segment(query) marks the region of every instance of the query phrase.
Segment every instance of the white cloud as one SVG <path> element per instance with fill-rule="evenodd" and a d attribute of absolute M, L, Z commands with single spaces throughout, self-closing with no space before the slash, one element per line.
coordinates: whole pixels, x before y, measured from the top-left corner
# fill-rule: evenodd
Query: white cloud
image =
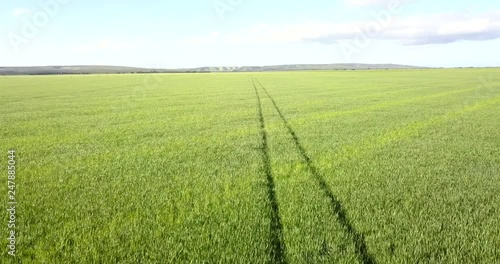
<path fill-rule="evenodd" d="M 76 52 L 83 53 L 87 53 L 99 51 L 117 51 L 130 49 L 134 47 L 134 44 L 130 43 L 129 41 L 107 40 L 103 40 L 99 41 L 85 44 L 83 44 L 74 48 L 73 51 Z"/>
<path fill-rule="evenodd" d="M 218 32 L 212 32 L 207 35 L 203 36 L 199 36 L 186 39 L 179 42 L 180 45 L 201 46 L 215 44 L 220 38 L 221 34 Z"/>
<path fill-rule="evenodd" d="M 245 43 L 276 43 L 297 42 L 301 42 L 305 39 L 321 38 L 327 32 L 349 32 L 350 28 L 346 25 L 336 25 L 324 23 L 313 22 L 299 25 L 281 25 L 261 24 L 248 29 L 247 31 L 226 35 L 223 39 L 227 42 L 234 44 Z"/>
<path fill-rule="evenodd" d="M 349 6 L 358 7 L 365 6 L 382 5 L 386 4 L 391 0 L 344 0 L 345 5 Z"/>
<path fill-rule="evenodd" d="M 345 5 L 349 7 L 372 7 L 381 6 L 386 7 L 394 4 L 399 5 L 410 3 L 416 1 L 414 0 L 344 0 L 344 5 Z"/>
<path fill-rule="evenodd" d="M 414 17 L 406 19 L 395 20 L 394 27 L 390 27 L 382 37 L 389 39 L 397 39 L 408 45 L 422 45 L 429 44 L 450 43 L 463 40 L 488 40 L 500 38 L 500 12 L 492 12 L 476 16 L 467 16 L 459 14 L 424 16 Z"/>
<path fill-rule="evenodd" d="M 31 15 L 33 13 L 32 10 L 24 8 L 15 8 L 14 10 L 13 8 L 12 15 L 18 17 L 16 16 Z"/>
<path fill-rule="evenodd" d="M 317 42 L 329 44 L 335 43 L 339 40 L 353 40 L 358 38 L 369 29 L 373 29 L 374 24 L 378 23 L 380 30 L 375 38 L 387 40 L 395 40 L 407 45 L 416 45 L 448 43 L 464 40 L 488 40 L 500 38 L 500 12 L 492 12 L 476 16 L 467 16 L 459 14 L 448 14 L 404 17 L 392 16 L 385 26 L 374 18 L 352 23 L 320 23 L 322 22 L 291 25 L 279 25 L 263 24 L 255 26 L 244 31 L 228 35 L 221 38 L 226 42 L 234 44 L 245 43 L 272 43 L 295 42 Z"/>

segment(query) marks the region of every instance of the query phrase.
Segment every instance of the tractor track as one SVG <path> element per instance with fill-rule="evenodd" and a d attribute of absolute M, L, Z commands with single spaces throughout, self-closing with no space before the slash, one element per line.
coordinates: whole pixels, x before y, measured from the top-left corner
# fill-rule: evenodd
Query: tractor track
<path fill-rule="evenodd" d="M 360 262 L 366 264 L 376 263 L 375 259 L 369 254 L 363 234 L 356 230 L 348 217 L 347 213 L 341 202 L 334 194 L 326 181 L 314 164 L 312 160 L 303 146 L 299 138 L 280 109 L 276 102 L 263 85 L 257 80 L 254 81 L 254 87 L 256 82 L 266 94 L 272 102 L 275 108 L 293 140 L 295 145 L 306 164 L 308 169 L 317 181 L 325 196 L 328 198 L 333 214 L 337 216 L 339 222 L 351 238 L 355 246 L 357 257 Z M 256 91 L 258 93 L 257 88 Z"/>
<path fill-rule="evenodd" d="M 286 256 L 286 250 L 283 235 L 283 229 L 279 209 L 279 205 L 276 194 L 274 177 L 273 177 L 271 165 L 271 160 L 269 152 L 268 137 L 265 121 L 262 108 L 261 98 L 254 81 L 253 85 L 256 93 L 258 108 L 260 125 L 261 143 L 260 147 L 267 183 L 268 200 L 271 208 L 271 218 L 270 231 L 271 235 L 270 240 L 271 245 L 270 258 L 271 263 L 280 263 L 285 264 L 287 263 Z"/>

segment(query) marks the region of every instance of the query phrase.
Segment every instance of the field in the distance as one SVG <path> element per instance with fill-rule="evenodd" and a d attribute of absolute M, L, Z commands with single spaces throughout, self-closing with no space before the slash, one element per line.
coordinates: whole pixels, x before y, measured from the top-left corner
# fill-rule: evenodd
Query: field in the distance
<path fill-rule="evenodd" d="M 38 263 L 450 263 L 499 263 L 500 257 L 500 69 L 457 69 L 453 70 L 423 70 L 137 75 L 43 76 L 0 77 L 0 133 L 3 203 L 7 207 L 7 150 L 17 149 L 17 258 L 7 256 L 8 212 L 1 216 L 1 262 Z"/>

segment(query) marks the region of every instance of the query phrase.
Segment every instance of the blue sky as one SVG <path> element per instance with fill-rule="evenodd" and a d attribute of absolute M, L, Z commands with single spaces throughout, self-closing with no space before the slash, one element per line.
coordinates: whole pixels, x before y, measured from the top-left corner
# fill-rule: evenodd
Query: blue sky
<path fill-rule="evenodd" d="M 274 1 L 256 0 L 187 0 L 183 1 L 79 0 L 5 0 L 0 2 L 0 66 L 61 65 L 116 65 L 155 68 L 176 68 L 206 66 L 232 66 L 319 63 L 391 63 L 412 65 L 453 67 L 462 66 L 500 66 L 498 51 L 500 44 L 500 2 L 488 0 L 444 1 L 420 0 L 315 0 Z"/>

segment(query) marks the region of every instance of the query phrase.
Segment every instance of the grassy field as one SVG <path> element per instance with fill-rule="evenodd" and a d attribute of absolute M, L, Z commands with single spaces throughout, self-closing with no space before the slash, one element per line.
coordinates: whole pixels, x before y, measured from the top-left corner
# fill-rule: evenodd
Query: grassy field
<path fill-rule="evenodd" d="M 3 203 L 7 207 L 7 179 L 8 149 L 16 149 L 16 258 L 7 254 L 9 213 L 5 211 L 1 218 L 1 263 L 376 263 L 500 263 L 500 69 L 457 69 L 453 70 L 422 70 L 140 75 L 38 76 L 0 77 L 0 144 L 2 153 Z"/>

